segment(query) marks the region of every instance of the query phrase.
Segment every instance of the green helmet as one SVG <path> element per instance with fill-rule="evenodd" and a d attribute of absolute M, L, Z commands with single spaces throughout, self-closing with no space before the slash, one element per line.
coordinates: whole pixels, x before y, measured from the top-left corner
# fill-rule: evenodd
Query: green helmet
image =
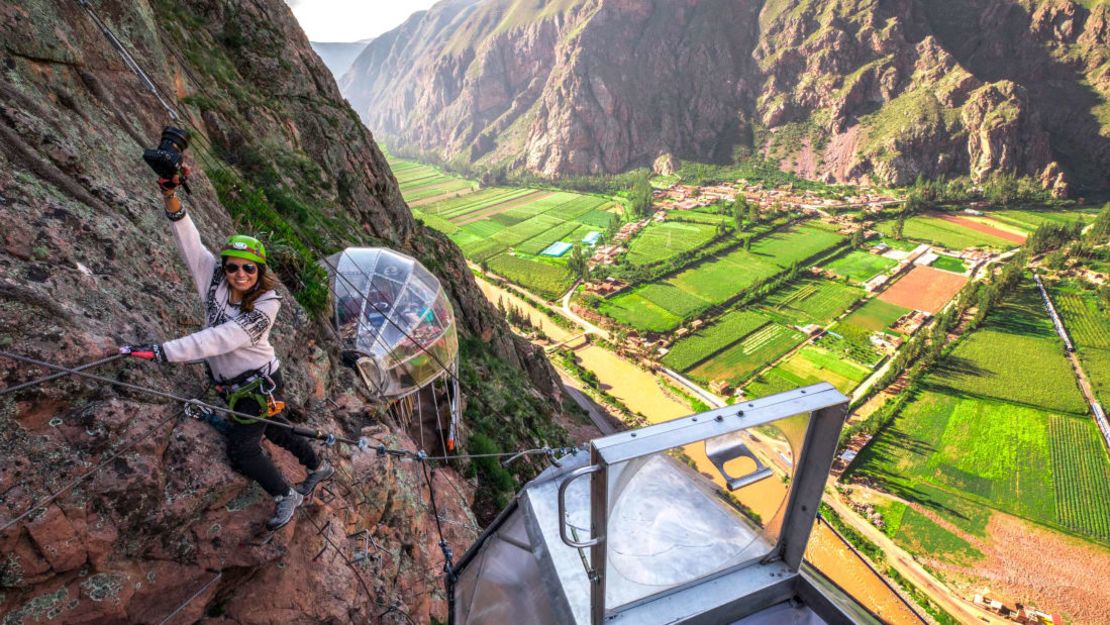
<path fill-rule="evenodd" d="M 262 242 L 253 237 L 245 235 L 231 235 L 220 253 L 220 257 L 236 257 L 262 264 L 266 264 L 266 252 Z"/>

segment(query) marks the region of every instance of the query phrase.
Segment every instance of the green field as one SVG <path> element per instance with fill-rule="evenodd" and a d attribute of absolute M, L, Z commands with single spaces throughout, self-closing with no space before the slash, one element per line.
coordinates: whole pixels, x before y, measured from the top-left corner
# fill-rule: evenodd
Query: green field
<path fill-rule="evenodd" d="M 959 250 L 971 247 L 981 247 L 997 249 L 1009 249 L 1015 247 L 1015 244 L 999 237 L 976 231 L 958 224 L 946 221 L 937 217 L 920 215 L 913 217 L 905 221 L 903 235 L 906 238 L 932 243 L 950 249 Z M 891 235 L 895 221 L 884 221 L 876 228 L 885 235 Z"/>
<path fill-rule="evenodd" d="M 895 260 L 878 255 L 860 251 L 852 251 L 827 264 L 825 268 L 834 272 L 840 276 L 849 278 L 860 283 L 864 283 L 877 275 L 894 267 L 898 264 Z"/>
<path fill-rule="evenodd" d="M 738 248 L 703 261 L 665 279 L 648 283 L 604 301 L 598 310 L 620 323 L 639 329 L 660 332 L 672 329 L 684 319 L 693 317 L 711 306 L 725 302 L 760 281 L 771 277 L 796 263 L 802 262 L 841 243 L 844 238 L 823 228 L 801 225 L 774 232 L 760 238 L 753 243 L 751 251 Z M 638 305 L 646 299 L 656 305 L 645 310 Z M 673 288 L 656 289 L 663 285 Z"/>
<path fill-rule="evenodd" d="M 751 311 L 735 311 L 727 314 L 714 324 L 700 329 L 696 332 L 674 343 L 662 361 L 668 367 L 678 371 L 684 371 L 711 357 L 771 321 L 767 318 Z"/>
<path fill-rule="evenodd" d="M 550 299 L 557 298 L 573 284 L 573 278 L 570 272 L 565 266 L 515 257 L 508 254 L 499 254 L 488 261 L 489 269 L 493 272 L 513 282 L 523 285 L 541 295 Z"/>
<path fill-rule="evenodd" d="M 1047 223 L 1056 224 L 1070 224 L 1076 221 L 1087 223 L 1093 220 L 1097 209 L 1088 209 L 1084 210 L 1048 211 L 1024 210 L 1004 210 L 988 211 L 986 215 L 1003 223 L 1016 227 L 1029 233 L 1035 231 L 1038 227 Z"/>
<path fill-rule="evenodd" d="M 717 380 L 725 380 L 734 385 L 740 384 L 756 371 L 780 357 L 803 341 L 805 337 L 802 333 L 777 323 L 769 323 L 717 354 L 712 358 L 689 370 L 688 375 L 696 380 L 707 383 Z"/>
<path fill-rule="evenodd" d="M 982 327 L 960 342 L 947 358 L 942 360 L 927 379 L 929 386 L 951 392 L 994 398 L 1053 411 L 1086 414 L 1087 407 L 1078 388 L 1071 368 L 1063 353 L 1063 348 L 1044 309 L 1035 285 L 1028 279 L 1007 300 L 990 314 Z"/>
<path fill-rule="evenodd" d="M 930 266 L 934 268 L 957 273 L 964 273 L 967 271 L 967 267 L 961 259 L 945 255 L 939 255 L 936 261 L 933 262 Z"/>
<path fill-rule="evenodd" d="M 836 327 L 849 326 L 854 326 L 868 332 L 876 332 L 888 330 L 891 324 L 903 315 L 911 312 L 910 310 L 878 299 L 873 298 L 839 322 Z"/>
<path fill-rule="evenodd" d="M 768 299 L 763 309 L 778 320 L 797 325 L 817 324 L 825 325 L 841 314 L 864 295 L 864 290 L 846 284 L 826 280 L 804 279 L 777 291 Z"/>
<path fill-rule="evenodd" d="M 849 393 L 872 372 L 868 367 L 842 358 L 836 354 L 815 346 L 806 346 L 772 369 L 757 376 L 744 388 L 748 397 L 760 397 L 820 382 L 828 382 L 844 393 Z"/>
<path fill-rule="evenodd" d="M 967 532 L 982 534 L 984 520 L 967 509 L 983 504 L 1042 523 L 1058 527 L 1110 544 L 1110 460 L 1090 418 L 1062 415 L 1007 402 L 927 391 L 921 392 L 871 444 L 860 453 L 851 471 L 878 481 L 882 488 L 908 501 L 921 504 Z M 935 546 L 927 533 L 917 541 L 918 552 L 927 552 Z"/>
<path fill-rule="evenodd" d="M 401 189 L 402 195 L 406 202 L 414 202 L 425 199 L 452 193 L 467 193 L 477 188 L 478 182 L 448 175 L 431 166 L 411 161 L 393 160 L 390 165 Z"/>
<path fill-rule="evenodd" d="M 652 222 L 639 233 L 629 244 L 626 258 L 631 265 L 638 266 L 665 260 L 687 251 L 700 247 L 713 238 L 717 229 L 713 225 L 673 221 L 667 221 L 662 223 Z"/>
<path fill-rule="evenodd" d="M 1100 402 L 1105 406 L 1110 405 L 1110 313 L 1099 308 L 1098 296 L 1094 293 L 1070 287 L 1054 287 L 1052 291 L 1053 301 L 1064 322 L 1067 331 L 1076 349 L 1083 367 Z"/>

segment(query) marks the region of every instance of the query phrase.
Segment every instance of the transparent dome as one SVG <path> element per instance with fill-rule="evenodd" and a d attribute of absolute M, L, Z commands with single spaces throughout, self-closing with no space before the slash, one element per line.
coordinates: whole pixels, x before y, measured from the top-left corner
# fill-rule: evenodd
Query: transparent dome
<path fill-rule="evenodd" d="M 440 283 L 421 263 L 406 255 L 386 248 L 350 248 L 327 258 L 326 265 L 330 276 L 332 319 L 346 352 L 358 352 L 357 368 L 372 392 L 385 399 L 395 399 L 408 395 L 443 375 L 454 364 L 458 350 L 457 332 L 452 308 Z"/>

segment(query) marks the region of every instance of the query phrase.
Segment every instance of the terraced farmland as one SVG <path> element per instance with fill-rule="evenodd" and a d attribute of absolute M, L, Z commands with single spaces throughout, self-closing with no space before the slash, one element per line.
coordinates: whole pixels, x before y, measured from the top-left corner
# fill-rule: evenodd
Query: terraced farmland
<path fill-rule="evenodd" d="M 403 199 L 410 204 L 418 204 L 422 201 L 432 198 L 454 194 L 465 194 L 477 189 L 478 182 L 448 175 L 431 166 L 409 161 L 393 161 L 390 166 L 401 187 Z"/>

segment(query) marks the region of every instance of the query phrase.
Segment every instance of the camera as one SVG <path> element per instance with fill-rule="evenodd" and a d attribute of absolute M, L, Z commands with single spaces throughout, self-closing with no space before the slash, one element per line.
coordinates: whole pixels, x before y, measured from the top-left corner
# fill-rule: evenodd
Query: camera
<path fill-rule="evenodd" d="M 169 179 L 180 172 L 183 160 L 183 152 L 188 148 L 188 136 L 186 131 L 168 125 L 163 130 L 158 148 L 144 149 L 143 158 L 155 173 L 162 178 Z"/>

